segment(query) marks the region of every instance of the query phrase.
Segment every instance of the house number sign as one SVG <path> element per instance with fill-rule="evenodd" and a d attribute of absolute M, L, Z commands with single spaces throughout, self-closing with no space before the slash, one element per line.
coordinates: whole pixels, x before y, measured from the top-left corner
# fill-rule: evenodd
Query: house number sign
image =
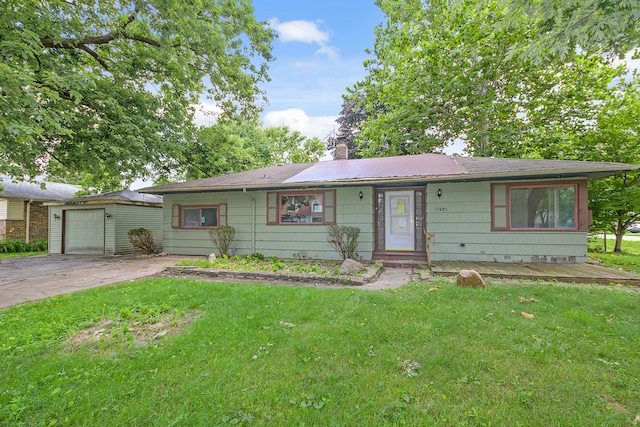
<path fill-rule="evenodd" d="M 445 207 L 438 207 L 434 210 L 437 212 L 446 212 L 449 210 Z"/>

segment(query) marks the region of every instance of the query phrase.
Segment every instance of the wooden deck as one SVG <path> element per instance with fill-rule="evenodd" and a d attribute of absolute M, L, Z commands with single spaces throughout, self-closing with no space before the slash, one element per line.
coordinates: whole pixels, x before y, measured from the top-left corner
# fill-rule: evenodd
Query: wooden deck
<path fill-rule="evenodd" d="M 467 269 L 474 270 L 486 277 L 506 278 L 536 280 L 554 280 L 563 282 L 578 283 L 618 284 L 640 286 L 640 277 L 628 272 L 620 271 L 586 263 L 574 264 L 528 263 L 468 262 L 434 262 L 431 267 L 433 274 L 448 276 L 456 275 L 460 270 Z"/>

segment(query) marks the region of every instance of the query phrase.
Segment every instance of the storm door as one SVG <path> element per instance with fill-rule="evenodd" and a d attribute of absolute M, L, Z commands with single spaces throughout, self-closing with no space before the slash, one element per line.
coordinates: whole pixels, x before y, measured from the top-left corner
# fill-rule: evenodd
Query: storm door
<path fill-rule="evenodd" d="M 415 233 L 414 198 L 414 190 L 407 191 L 385 191 L 385 251 L 415 251 Z"/>

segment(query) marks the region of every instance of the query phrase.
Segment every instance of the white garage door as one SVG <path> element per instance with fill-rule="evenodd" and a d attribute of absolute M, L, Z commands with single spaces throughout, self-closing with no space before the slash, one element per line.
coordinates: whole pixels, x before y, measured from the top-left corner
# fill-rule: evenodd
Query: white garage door
<path fill-rule="evenodd" d="M 69 254 L 104 254 L 104 209 L 92 209 L 88 210 L 65 210 L 65 230 L 64 235 L 65 241 L 64 253 Z"/>

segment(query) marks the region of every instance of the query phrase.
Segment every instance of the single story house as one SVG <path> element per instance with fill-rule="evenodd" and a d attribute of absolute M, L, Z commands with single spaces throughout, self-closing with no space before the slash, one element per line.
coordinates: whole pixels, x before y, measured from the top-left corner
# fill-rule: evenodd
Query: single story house
<path fill-rule="evenodd" d="M 134 191 L 125 190 L 115 192 L 72 198 L 49 204 L 49 254 L 118 255 L 136 253 L 128 237 L 129 230 L 137 228 L 145 228 L 151 231 L 153 239 L 158 248 L 162 247 L 163 234 L 162 227 L 162 197 L 152 194 L 142 194 Z"/>
<path fill-rule="evenodd" d="M 29 243 L 47 239 L 48 235 L 48 209 L 44 204 L 45 202 L 56 201 L 72 197 L 80 188 L 79 186 L 50 182 L 35 182 L 17 181 L 9 177 L 0 176 L 0 239 L 15 240 L 23 240 Z"/>
<path fill-rule="evenodd" d="M 465 157 L 430 154 L 368 159 L 346 159 L 346 146 L 337 145 L 335 160 L 315 163 L 279 165 L 246 172 L 146 188 L 138 191 L 164 195 L 163 219 L 164 227 L 163 250 L 170 254 L 206 255 L 214 251 L 207 230 L 226 224 L 237 230 L 230 254 L 258 254 L 285 258 L 339 259 L 339 255 L 327 241 L 327 228 L 333 224 L 359 227 L 361 231 L 356 257 L 363 260 L 426 260 L 429 253 L 432 261 L 463 261 L 581 263 L 587 260 L 587 234 L 591 219 L 588 204 L 587 181 L 637 169 L 640 165 L 570 161 Z"/>

